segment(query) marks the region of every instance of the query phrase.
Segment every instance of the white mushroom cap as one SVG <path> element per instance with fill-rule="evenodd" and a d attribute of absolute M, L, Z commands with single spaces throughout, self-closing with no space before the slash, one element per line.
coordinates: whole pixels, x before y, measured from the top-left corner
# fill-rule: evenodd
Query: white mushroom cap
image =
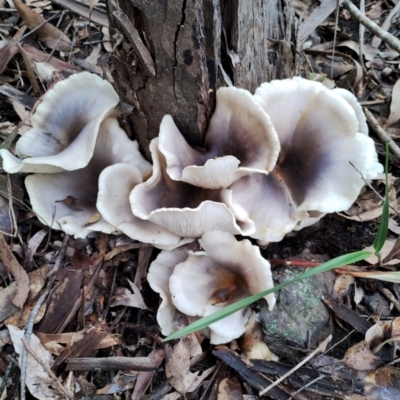
<path fill-rule="evenodd" d="M 169 288 L 169 280 L 176 265 L 184 261 L 187 257 L 186 251 L 182 250 L 176 250 L 172 251 L 162 251 L 150 265 L 147 277 L 148 282 L 153 291 L 159 293 L 162 300 L 157 312 L 157 321 L 161 328 L 162 335 L 168 336 L 174 332 L 173 319 L 175 312 L 175 306 L 173 305 Z"/>
<path fill-rule="evenodd" d="M 350 91 L 340 88 L 336 88 L 332 90 L 332 92 L 339 95 L 345 99 L 353 109 L 356 114 L 359 125 L 358 132 L 368 135 L 369 131 L 368 126 L 366 120 L 366 118 L 361 106 L 357 100 L 357 99 Z"/>
<path fill-rule="evenodd" d="M 286 185 L 279 180 L 273 173 L 268 175 L 260 174 L 255 174 L 249 175 L 235 182 L 227 189 L 221 191 L 221 197 L 224 202 L 234 214 L 237 220 L 245 223 L 248 225 L 253 224 L 255 231 L 249 236 L 267 242 L 274 242 L 282 240 L 285 235 L 293 230 L 300 218 L 304 218 L 308 215 L 302 211 L 297 212 L 297 208 Z"/>
<path fill-rule="evenodd" d="M 32 128 L 19 139 L 16 146 L 16 152 L 19 158 L 15 157 L 7 150 L 0 150 L 0 154 L 3 159 L 3 167 L 5 171 L 10 173 L 25 172 L 56 173 L 54 172 L 69 171 L 84 168 L 92 157 L 100 124 L 110 113 L 119 102 L 119 98 L 110 83 L 93 74 L 84 72 L 72 76 L 65 80 L 57 83 L 54 87 L 45 94 L 43 101 L 38 107 L 32 118 Z"/>
<path fill-rule="evenodd" d="M 299 221 L 310 217 L 309 212 L 326 213 L 347 210 L 356 199 L 364 183 L 357 171 L 349 164 L 350 160 L 366 178 L 374 178 L 384 169 L 378 162 L 373 141 L 359 130 L 360 116 L 356 115 L 354 103 L 352 106 L 338 93 L 329 90 L 319 83 L 299 78 L 263 83 L 256 91 L 255 98 L 269 115 L 278 135 L 281 145 L 281 152 L 274 170 L 267 176 L 252 174 L 233 183 L 222 195 L 224 201 L 234 213 L 238 221 L 253 221 L 257 231 L 249 236 L 264 241 L 272 241 L 281 240 L 284 234 L 292 230 Z"/>
<path fill-rule="evenodd" d="M 133 214 L 141 219 L 150 221 L 183 238 L 197 238 L 210 231 L 219 230 L 236 234 L 242 234 L 246 235 L 254 231 L 253 224 L 237 223 L 232 213 L 225 204 L 219 203 L 219 190 L 205 189 L 190 185 L 184 182 L 174 181 L 170 179 L 166 171 L 166 160 L 158 148 L 159 140 L 155 137 L 150 145 L 153 161 L 153 175 L 145 182 L 136 186 L 131 192 L 130 199 Z"/>
<path fill-rule="evenodd" d="M 135 186 L 143 182 L 143 176 L 139 169 L 129 164 L 120 163 L 109 166 L 102 171 L 99 178 L 99 188 L 97 200 L 97 208 L 105 220 L 114 226 L 120 231 L 133 239 L 154 245 L 155 247 L 170 250 L 183 245 L 194 240 L 190 238 L 181 238 L 164 228 L 150 221 L 141 219 L 133 215 L 129 199 L 130 193 Z"/>
<path fill-rule="evenodd" d="M 279 142 L 273 126 L 268 116 L 247 90 L 230 87 L 217 90 L 217 102 L 215 111 L 210 121 L 205 141 L 206 148 L 204 152 L 195 150 L 188 145 L 176 126 L 171 116 L 165 116 L 160 126 L 159 147 L 166 160 L 168 175 L 174 180 L 186 182 L 196 186 L 211 189 L 225 188 L 238 179 L 253 172 L 268 173 L 275 165 L 279 152 Z"/>
<path fill-rule="evenodd" d="M 127 137 L 125 132 L 120 128 L 116 119 L 108 118 L 100 126 L 93 156 L 88 165 L 80 170 L 49 174 L 34 174 L 27 177 L 25 183 L 31 201 L 32 207 L 41 221 L 55 229 L 62 229 L 67 233 L 82 238 L 92 231 L 101 231 L 107 233 L 116 232 L 116 227 L 105 221 L 98 213 L 96 205 L 98 190 L 98 181 L 100 173 L 108 166 L 119 162 L 123 162 L 138 170 L 143 175 L 148 175 L 152 166 L 142 157 L 138 150 L 138 144 Z"/>
<path fill-rule="evenodd" d="M 225 306 L 256 293 L 272 288 L 273 284 L 269 263 L 261 256 L 259 248 L 252 245 L 247 239 L 239 242 L 229 233 L 216 231 L 207 233 L 200 239 L 200 243 L 206 252 L 198 252 L 187 255 L 186 260 L 176 265 L 169 281 L 169 288 L 173 303 L 178 310 L 187 315 L 201 317 L 209 314 Z M 239 311 L 209 327 L 211 332 L 211 342 L 215 344 L 226 342 L 238 337 L 244 332 L 246 323 L 248 319 L 248 314 Z M 271 310 L 275 303 L 275 296 L 271 294 L 265 297 Z"/>
<path fill-rule="evenodd" d="M 188 254 L 183 250 L 167 251 L 162 251 L 157 258 L 150 266 L 148 276 L 148 281 L 152 289 L 160 294 L 162 301 L 157 314 L 157 320 L 165 336 L 174 332 L 172 321 L 176 309 L 190 317 L 201 317 L 206 316 L 230 304 L 250 295 L 255 294 L 273 287 L 269 262 L 261 256 L 258 246 L 252 246 L 248 239 L 238 242 L 231 234 L 216 231 L 208 233 L 199 240 L 205 251 Z M 211 343 L 216 344 L 228 342 L 240 336 L 244 331 L 249 315 L 248 311 L 240 310 L 232 315 L 209 326 L 209 332 Z M 276 297 L 272 294 L 265 297 L 271 310 L 274 305 Z"/>

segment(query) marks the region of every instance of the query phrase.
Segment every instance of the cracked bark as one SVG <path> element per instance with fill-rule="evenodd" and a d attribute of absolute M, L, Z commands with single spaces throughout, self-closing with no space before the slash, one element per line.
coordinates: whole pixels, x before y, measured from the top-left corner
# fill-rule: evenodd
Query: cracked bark
<path fill-rule="evenodd" d="M 122 100 L 122 123 L 131 136 L 138 140 L 143 151 L 149 157 L 148 147 L 150 140 L 158 135 L 161 119 L 166 114 L 170 114 L 185 137 L 192 146 L 201 147 L 208 123 L 215 106 L 215 93 L 218 87 L 226 86 L 221 69 L 222 67 L 235 86 L 246 88 L 252 92 L 264 81 L 289 77 L 299 73 L 298 58 L 294 57 L 295 41 L 295 22 L 292 0 L 171 0 L 118 0 L 119 8 L 114 0 L 108 0 L 111 34 L 116 42 L 119 36 L 123 41 L 116 47 L 112 58 L 113 74 L 117 90 Z M 155 67 L 155 75 L 150 73 Z"/>

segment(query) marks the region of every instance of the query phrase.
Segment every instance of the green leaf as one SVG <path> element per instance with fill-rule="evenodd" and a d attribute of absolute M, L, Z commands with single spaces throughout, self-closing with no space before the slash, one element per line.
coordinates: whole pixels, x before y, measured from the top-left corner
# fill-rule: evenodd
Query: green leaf
<path fill-rule="evenodd" d="M 301 280 L 326 271 L 363 260 L 372 254 L 368 251 L 365 250 L 347 254 L 333 259 L 314 268 L 306 270 L 306 271 L 294 278 L 278 285 L 272 288 L 232 304 L 214 313 L 200 319 L 164 339 L 164 341 L 169 341 L 202 329 L 226 317 L 243 308 L 244 308 L 261 299 L 268 294 L 275 292 L 289 285 Z"/>
<path fill-rule="evenodd" d="M 388 182 L 388 177 L 389 155 L 389 148 L 387 143 L 386 146 L 385 169 L 385 177 L 386 181 L 385 190 L 385 200 L 383 205 L 383 209 L 381 221 L 373 245 L 375 252 L 380 260 L 380 253 L 386 240 L 388 232 L 389 216 L 389 205 Z"/>

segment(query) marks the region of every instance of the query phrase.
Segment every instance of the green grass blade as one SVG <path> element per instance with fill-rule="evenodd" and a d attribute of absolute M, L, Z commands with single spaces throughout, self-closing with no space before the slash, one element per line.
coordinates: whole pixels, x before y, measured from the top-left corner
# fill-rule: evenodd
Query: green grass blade
<path fill-rule="evenodd" d="M 372 254 L 368 251 L 364 250 L 340 256 L 318 266 L 307 270 L 296 277 L 280 284 L 271 289 L 262 292 L 232 304 L 214 313 L 200 319 L 164 339 L 164 341 L 169 341 L 202 329 L 219 320 L 230 315 L 239 310 L 246 307 L 268 295 L 298 281 L 329 270 L 335 268 L 354 263 L 365 259 Z"/>
<path fill-rule="evenodd" d="M 387 143 L 386 146 L 385 169 L 385 177 L 386 181 L 385 190 L 385 200 L 383 205 L 383 209 L 381 221 L 378 229 L 376 237 L 374 241 L 373 246 L 378 257 L 380 260 L 380 254 L 379 254 L 382 249 L 387 237 L 388 232 L 389 216 L 389 205 L 388 182 L 388 177 L 389 155 L 389 148 Z"/>

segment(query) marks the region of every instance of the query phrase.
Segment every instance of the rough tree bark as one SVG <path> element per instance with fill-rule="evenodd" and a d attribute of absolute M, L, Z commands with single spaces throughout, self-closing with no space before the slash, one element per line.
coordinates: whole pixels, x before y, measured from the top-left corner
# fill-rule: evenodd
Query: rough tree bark
<path fill-rule="evenodd" d="M 108 6 L 112 36 L 115 43 L 113 62 L 113 75 L 117 89 L 122 101 L 125 128 L 138 140 L 144 153 L 149 157 L 148 147 L 150 140 L 158 135 L 161 119 L 166 114 L 172 115 L 176 124 L 191 145 L 200 147 L 215 105 L 215 94 L 218 87 L 232 84 L 252 91 L 263 82 L 273 79 L 290 77 L 298 73 L 295 59 L 295 22 L 292 0 L 118 0 L 118 9 L 114 0 L 108 0 Z"/>

